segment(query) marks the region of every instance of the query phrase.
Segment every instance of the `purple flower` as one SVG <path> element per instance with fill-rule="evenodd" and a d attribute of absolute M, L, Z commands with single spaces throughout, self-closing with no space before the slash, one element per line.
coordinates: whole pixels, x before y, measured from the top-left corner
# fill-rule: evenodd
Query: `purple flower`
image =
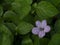
<path fill-rule="evenodd" d="M 48 26 L 46 20 L 41 21 L 43 22 L 37 21 L 36 22 L 36 28 L 35 26 L 32 30 L 32 33 L 39 36 L 41 38 L 43 38 L 47 32 L 49 32 L 51 28 L 50 28 L 49 24 Z"/>

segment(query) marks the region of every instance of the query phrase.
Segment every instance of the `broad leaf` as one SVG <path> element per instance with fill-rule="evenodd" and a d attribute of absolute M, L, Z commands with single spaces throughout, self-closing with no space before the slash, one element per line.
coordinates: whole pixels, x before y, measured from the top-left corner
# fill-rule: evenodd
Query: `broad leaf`
<path fill-rule="evenodd" d="M 0 36 L 1 34 L 0 41 L 0 45 L 12 45 L 13 41 L 13 35 L 10 31 L 5 25 L 1 24 L 0 25 Z"/>
<path fill-rule="evenodd" d="M 8 22 L 9 21 L 13 21 L 14 23 L 19 21 L 19 19 L 17 15 L 12 11 L 6 11 L 3 16 L 4 20 L 6 20 Z M 17 19 L 18 19 L 18 20 L 17 21 Z"/>
<path fill-rule="evenodd" d="M 9 18 L 12 19 L 16 17 L 17 15 L 12 11 L 7 11 L 5 12 L 3 17 L 5 18 Z"/>
<path fill-rule="evenodd" d="M 14 23 L 5 23 L 6 27 L 10 29 L 10 30 L 13 34 L 17 32 L 15 30 L 16 26 Z"/>
<path fill-rule="evenodd" d="M 55 8 L 57 7 L 55 7 L 50 3 L 46 1 L 40 1 L 42 2 L 38 3 L 36 10 L 37 15 L 39 16 L 41 20 L 44 19 L 45 19 L 55 16 L 57 13 L 58 15 L 58 10 Z"/>
<path fill-rule="evenodd" d="M 19 18 L 22 19 L 29 14 L 30 10 L 31 10 L 31 6 L 27 3 L 25 1 L 21 2 L 20 1 L 18 2 L 13 2 L 12 5 L 12 10 L 16 12 L 17 14 L 18 16 L 19 14 Z M 18 1 L 19 0 L 17 0 L 17 1 Z M 21 0 L 21 1 L 22 1 L 23 0 Z"/>
<path fill-rule="evenodd" d="M 16 30 L 18 33 L 23 35 L 29 33 L 33 27 L 33 25 L 29 23 L 24 22 L 20 22 L 20 23 L 16 28 Z"/>

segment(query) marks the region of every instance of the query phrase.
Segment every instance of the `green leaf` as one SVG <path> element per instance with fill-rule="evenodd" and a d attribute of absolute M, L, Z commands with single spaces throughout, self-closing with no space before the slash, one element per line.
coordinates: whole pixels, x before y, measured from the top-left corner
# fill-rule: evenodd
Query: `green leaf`
<path fill-rule="evenodd" d="M 3 12 L 3 8 L 0 4 L 0 18 L 2 16 Z"/>
<path fill-rule="evenodd" d="M 2 35 L 0 38 L 0 45 L 12 45 L 13 41 L 13 36 L 9 29 L 4 25 L 2 24 L 0 24 L 0 35 Z"/>
<path fill-rule="evenodd" d="M 55 8 L 57 7 L 55 7 L 50 3 L 46 1 L 40 1 L 42 2 L 38 3 L 36 10 L 37 15 L 39 16 L 41 20 L 44 19 L 46 19 L 54 16 L 59 13 L 57 9 Z"/>
<path fill-rule="evenodd" d="M 11 29 L 10 30 L 13 34 L 17 32 L 15 31 L 16 25 L 13 23 L 6 23 L 4 24 L 8 27 L 7 28 Z"/>
<path fill-rule="evenodd" d="M 23 3 L 20 3 L 22 4 L 15 2 L 13 2 L 12 5 L 12 10 L 16 12 L 17 14 L 18 16 L 19 14 L 19 18 L 22 19 L 29 14 L 30 10 L 31 10 L 31 6 L 27 4 L 24 4 L 27 2 Z"/>
<path fill-rule="evenodd" d="M 17 26 L 16 30 L 18 33 L 23 35 L 29 33 L 33 27 L 33 25 L 29 23 L 23 22 L 19 22 L 21 23 Z"/>
<path fill-rule="evenodd" d="M 17 22 L 19 20 L 18 16 L 12 11 L 8 10 L 10 11 L 6 11 L 3 16 L 4 20 L 9 21 Z M 18 18 L 18 20 L 16 19 Z"/>
<path fill-rule="evenodd" d="M 57 20 L 55 24 L 55 27 L 54 28 L 56 33 L 60 33 L 60 20 Z"/>
<path fill-rule="evenodd" d="M 6 18 L 10 18 L 11 19 L 16 17 L 14 16 L 18 16 L 12 11 L 7 11 L 5 12 L 3 17 Z"/>
<path fill-rule="evenodd" d="M 33 45 L 33 43 L 31 39 L 29 38 L 25 38 L 22 40 L 22 44 L 20 45 Z"/>
<path fill-rule="evenodd" d="M 60 0 L 56 1 L 58 0 L 44 0 L 47 1 L 55 5 L 56 6 L 58 6 L 60 4 Z"/>
<path fill-rule="evenodd" d="M 53 35 L 51 40 L 48 45 L 60 45 L 60 34 L 57 34 Z"/>
<path fill-rule="evenodd" d="M 11 36 L 11 34 L 10 30 L 5 26 L 6 25 L 0 24 L 0 32 L 3 32 L 5 34 L 10 34 Z"/>

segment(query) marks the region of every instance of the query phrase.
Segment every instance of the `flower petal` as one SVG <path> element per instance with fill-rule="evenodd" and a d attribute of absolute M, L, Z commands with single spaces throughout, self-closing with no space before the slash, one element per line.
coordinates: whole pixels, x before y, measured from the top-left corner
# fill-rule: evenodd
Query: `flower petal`
<path fill-rule="evenodd" d="M 32 29 L 32 33 L 36 35 L 39 33 L 39 28 L 35 27 Z"/>
<path fill-rule="evenodd" d="M 39 27 L 41 26 L 41 22 L 40 21 L 36 21 L 36 26 Z"/>
<path fill-rule="evenodd" d="M 46 26 L 44 30 L 44 32 L 49 32 L 51 28 L 49 27 L 51 26 Z"/>
<path fill-rule="evenodd" d="M 43 19 L 41 27 L 43 28 L 46 27 L 47 23 L 47 22 L 48 21 L 44 20 Z"/>
<path fill-rule="evenodd" d="M 39 37 L 42 38 L 45 36 L 45 32 L 44 31 L 40 31 L 39 33 Z"/>

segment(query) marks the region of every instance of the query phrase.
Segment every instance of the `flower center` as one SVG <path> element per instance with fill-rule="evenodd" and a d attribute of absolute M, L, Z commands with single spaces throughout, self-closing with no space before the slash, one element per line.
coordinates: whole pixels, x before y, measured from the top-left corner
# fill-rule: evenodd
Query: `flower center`
<path fill-rule="evenodd" d="M 40 28 L 40 31 L 43 31 L 44 29 L 45 28 Z"/>

